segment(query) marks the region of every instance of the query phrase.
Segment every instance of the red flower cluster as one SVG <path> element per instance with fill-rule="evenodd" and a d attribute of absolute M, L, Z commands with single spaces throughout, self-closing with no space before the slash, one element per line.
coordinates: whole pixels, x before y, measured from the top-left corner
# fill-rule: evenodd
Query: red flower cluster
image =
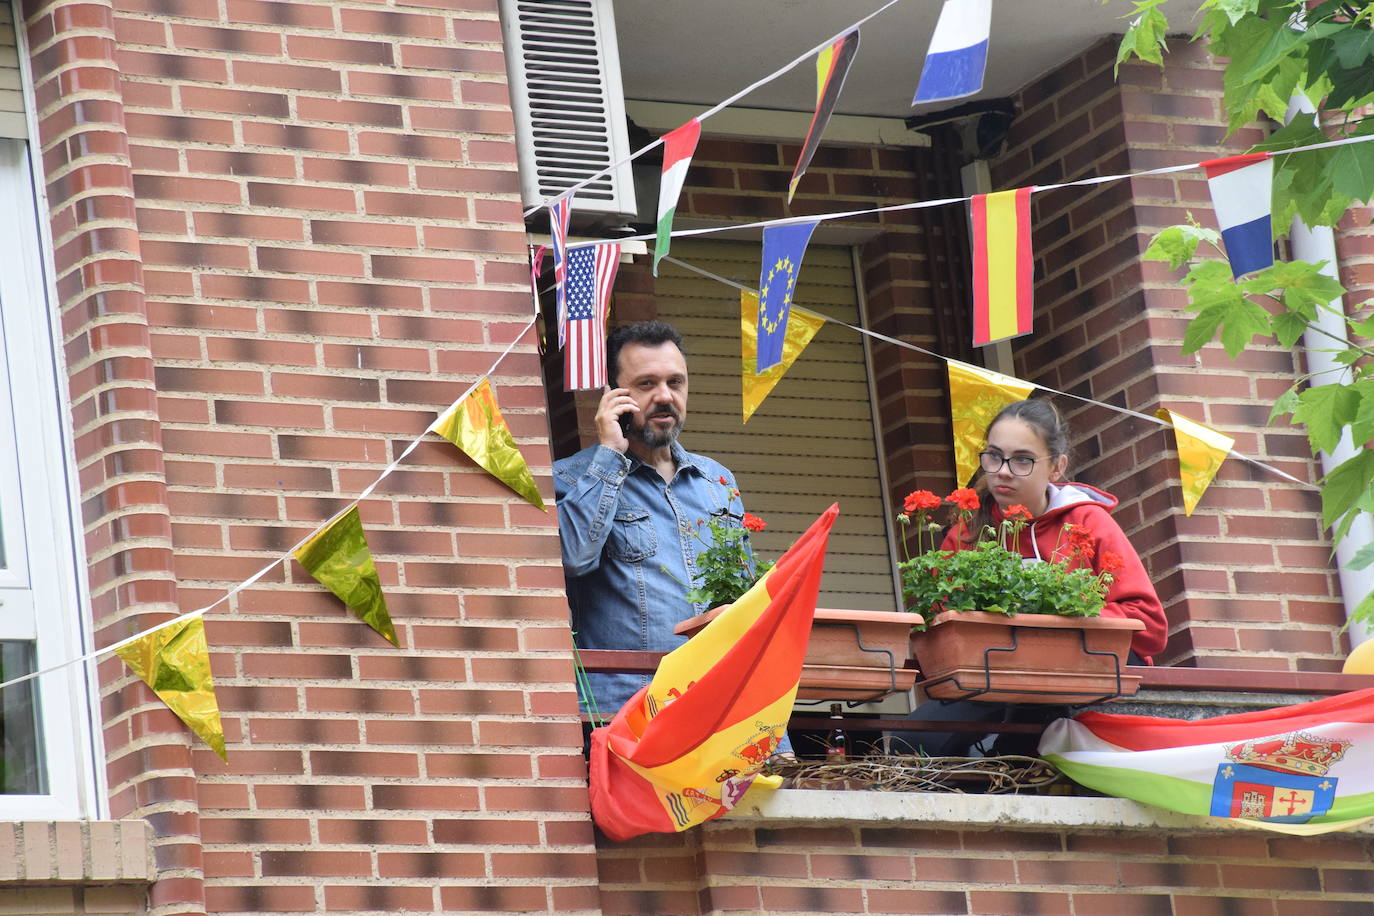
<path fill-rule="evenodd" d="M 1086 563 L 1091 561 L 1095 553 L 1095 545 L 1092 533 L 1086 526 L 1078 525 L 1069 525 L 1065 527 L 1069 540 L 1069 547 L 1071 555 Z M 1120 563 L 1120 557 L 1116 558 Z"/>
<path fill-rule="evenodd" d="M 930 510 L 940 507 L 943 501 L 929 490 L 916 490 L 906 496 L 904 502 L 904 509 L 907 513 Z"/>
<path fill-rule="evenodd" d="M 743 517 L 743 526 L 750 531 L 757 532 L 766 529 L 766 522 L 759 517 L 751 513 L 746 511 Z"/>
<path fill-rule="evenodd" d="M 946 497 L 945 501 L 952 503 L 959 509 L 965 511 L 976 511 L 980 505 L 979 495 L 971 488 L 961 488 L 955 490 Z"/>
<path fill-rule="evenodd" d="M 728 481 L 723 475 L 718 478 L 720 484 L 728 486 Z"/>
<path fill-rule="evenodd" d="M 1113 576 L 1124 568 L 1124 560 L 1120 555 L 1114 552 L 1108 551 L 1102 555 L 1101 562 L 1101 568 L 1102 572 Z"/>
<path fill-rule="evenodd" d="M 1009 507 L 1004 513 L 1004 517 L 1009 520 L 1018 521 L 1028 521 L 1032 517 L 1031 512 L 1023 505 L 1017 504 Z"/>

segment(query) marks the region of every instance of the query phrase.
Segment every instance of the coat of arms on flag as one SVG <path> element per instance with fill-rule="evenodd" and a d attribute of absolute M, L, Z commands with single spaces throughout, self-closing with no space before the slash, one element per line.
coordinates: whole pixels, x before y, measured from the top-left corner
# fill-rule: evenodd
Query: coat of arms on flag
<path fill-rule="evenodd" d="M 1241 742 L 1227 747 L 1228 761 L 1219 765 L 1214 783 L 1210 813 L 1214 816 L 1261 819 L 1289 823 L 1303 823 L 1330 810 L 1334 801 L 1338 780 L 1328 775 L 1329 768 L 1344 756 L 1352 742 L 1341 738 L 1327 738 L 1302 732 L 1293 732 L 1275 737 Z"/>

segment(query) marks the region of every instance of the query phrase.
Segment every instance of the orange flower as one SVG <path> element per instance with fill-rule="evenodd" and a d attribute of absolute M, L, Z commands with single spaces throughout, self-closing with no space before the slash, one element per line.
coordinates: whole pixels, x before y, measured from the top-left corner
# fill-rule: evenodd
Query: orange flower
<path fill-rule="evenodd" d="M 1008 507 L 1003 516 L 1009 520 L 1028 520 L 1032 517 L 1030 511 L 1023 505 L 1018 504 Z"/>
<path fill-rule="evenodd" d="M 904 502 L 904 508 L 907 513 L 922 511 L 926 511 L 937 508 L 942 504 L 942 500 L 929 490 L 916 490 L 906 496 Z"/>
<path fill-rule="evenodd" d="M 979 495 L 971 488 L 961 488 L 955 490 L 946 497 L 944 501 L 952 503 L 964 511 L 976 511 L 980 505 Z"/>
<path fill-rule="evenodd" d="M 743 526 L 750 531 L 757 532 L 766 529 L 766 523 L 761 518 L 746 511 L 743 518 Z"/>

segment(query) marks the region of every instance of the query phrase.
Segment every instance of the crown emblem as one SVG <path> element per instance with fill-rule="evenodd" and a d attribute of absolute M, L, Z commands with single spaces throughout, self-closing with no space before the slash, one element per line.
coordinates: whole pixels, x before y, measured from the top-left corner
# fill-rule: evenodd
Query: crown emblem
<path fill-rule="evenodd" d="M 1340 760 L 1351 745 L 1350 741 L 1337 738 L 1327 738 L 1298 731 L 1282 735 L 1255 739 L 1232 745 L 1227 748 L 1227 755 L 1232 761 L 1278 771 L 1318 776 L 1325 776 L 1330 767 Z"/>

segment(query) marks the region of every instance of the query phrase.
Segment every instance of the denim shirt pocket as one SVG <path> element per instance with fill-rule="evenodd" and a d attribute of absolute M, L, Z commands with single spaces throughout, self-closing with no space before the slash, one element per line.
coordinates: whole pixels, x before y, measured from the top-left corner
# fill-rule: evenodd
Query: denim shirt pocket
<path fill-rule="evenodd" d="M 628 562 L 639 562 L 657 553 L 656 537 L 648 509 L 632 507 L 621 507 L 616 511 L 611 531 L 608 537 L 607 550 L 611 557 Z"/>

